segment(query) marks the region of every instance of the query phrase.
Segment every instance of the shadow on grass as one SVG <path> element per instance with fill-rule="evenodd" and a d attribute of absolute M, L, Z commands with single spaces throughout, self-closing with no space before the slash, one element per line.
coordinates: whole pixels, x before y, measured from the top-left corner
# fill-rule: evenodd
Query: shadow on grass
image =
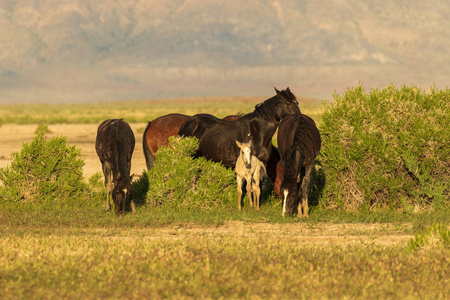
<path fill-rule="evenodd" d="M 146 203 L 146 197 L 149 187 L 149 181 L 147 173 L 144 171 L 138 180 L 132 182 L 132 197 L 135 204 L 137 208 L 145 205 Z M 126 208 L 128 212 L 132 210 L 129 203 L 127 203 L 127 207 Z"/>

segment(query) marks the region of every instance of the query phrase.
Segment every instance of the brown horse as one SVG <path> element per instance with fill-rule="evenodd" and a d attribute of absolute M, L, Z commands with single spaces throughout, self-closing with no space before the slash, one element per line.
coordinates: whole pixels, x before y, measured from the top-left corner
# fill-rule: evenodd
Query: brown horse
<path fill-rule="evenodd" d="M 298 202 L 298 216 L 308 217 L 308 198 L 311 176 L 315 158 L 320 151 L 321 143 L 320 133 L 316 126 L 314 121 L 308 116 L 301 114 L 293 114 L 283 119 L 278 129 L 278 145 L 284 164 L 284 172 L 280 191 L 283 198 L 283 207 L 282 214 L 291 216 L 295 205 Z M 302 196 L 302 202 L 299 201 L 299 195 L 300 191 Z"/>
<path fill-rule="evenodd" d="M 98 128 L 95 147 L 100 160 L 102 164 L 102 168 L 105 179 L 105 185 L 107 197 L 106 204 L 106 210 L 111 210 L 110 199 L 111 191 L 114 202 L 116 214 L 125 212 L 125 205 L 127 200 L 131 199 L 131 180 L 130 174 L 131 164 L 131 160 L 135 145 L 135 137 L 128 123 L 121 119 L 109 119 L 101 123 Z M 135 209 L 134 202 L 131 200 L 131 207 L 134 212 Z"/>

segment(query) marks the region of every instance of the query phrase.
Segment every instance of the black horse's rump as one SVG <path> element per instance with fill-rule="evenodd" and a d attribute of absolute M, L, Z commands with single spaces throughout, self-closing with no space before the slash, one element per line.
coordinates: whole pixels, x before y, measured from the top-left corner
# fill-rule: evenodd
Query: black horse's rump
<path fill-rule="evenodd" d="M 284 172 L 280 192 L 283 198 L 283 214 L 291 215 L 295 204 L 299 201 L 298 198 L 300 192 L 299 188 L 301 188 L 302 200 L 298 205 L 298 216 L 308 216 L 308 196 L 310 185 L 311 174 L 315 158 L 320 151 L 321 143 L 320 134 L 313 120 L 308 116 L 301 114 L 295 114 L 287 117 L 281 122 L 278 131 L 278 147 L 282 157 Z"/>
<path fill-rule="evenodd" d="M 291 92 L 289 88 L 285 90 L 279 91 L 275 89 L 276 95 L 255 106 L 255 110 L 251 113 L 244 115 L 235 121 L 230 122 L 219 119 L 211 115 L 205 114 L 198 114 L 187 120 L 179 129 L 178 136 L 196 136 L 199 140 L 199 147 L 198 154 L 216 162 L 222 162 L 224 166 L 234 168 L 237 159 L 239 155 L 239 149 L 236 144 L 236 140 L 243 142 L 247 142 L 252 140 L 252 153 L 261 161 L 265 164 L 269 159 L 272 149 L 272 138 L 282 118 L 293 113 L 300 113 L 297 100 Z"/>
<path fill-rule="evenodd" d="M 99 125 L 95 146 L 97 154 L 102 164 L 102 168 L 105 178 L 105 184 L 107 196 L 106 209 L 110 210 L 110 194 L 113 190 L 113 198 L 115 205 L 115 209 L 116 213 L 124 213 L 126 200 L 131 197 L 131 179 L 130 175 L 131 165 L 131 160 L 135 145 L 135 137 L 128 123 L 121 119 L 110 119 L 103 122 Z"/>

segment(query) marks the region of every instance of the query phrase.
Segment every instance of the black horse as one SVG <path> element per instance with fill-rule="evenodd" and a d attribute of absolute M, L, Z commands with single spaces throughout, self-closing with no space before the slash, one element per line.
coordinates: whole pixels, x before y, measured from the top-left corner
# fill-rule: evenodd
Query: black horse
<path fill-rule="evenodd" d="M 198 154 L 206 158 L 216 162 L 222 162 L 223 166 L 234 168 L 240 152 L 235 140 L 246 142 L 252 140 L 252 153 L 261 161 L 266 164 L 272 152 L 272 138 L 276 130 L 281 119 L 288 115 L 300 112 L 296 98 L 289 89 L 278 91 L 275 87 L 276 95 L 257 105 L 252 113 L 247 114 L 232 122 L 222 120 L 207 114 L 199 114 L 192 117 L 185 122 L 180 128 L 178 134 L 180 136 L 196 136 L 199 140 L 199 145 Z"/>
<path fill-rule="evenodd" d="M 310 187 L 311 174 L 315 158 L 320 151 L 321 143 L 320 134 L 313 120 L 308 116 L 301 114 L 294 114 L 283 119 L 278 129 L 278 147 L 281 153 L 284 170 L 280 192 L 283 198 L 283 215 L 292 215 L 294 206 L 298 201 L 298 216 L 308 217 L 308 195 Z M 301 187 L 302 201 L 298 200 Z"/>
<path fill-rule="evenodd" d="M 124 213 L 126 201 L 131 198 L 131 179 L 130 175 L 131 165 L 131 160 L 135 145 L 135 137 L 128 123 L 121 119 L 109 119 L 101 123 L 98 128 L 96 142 L 96 152 L 100 159 L 105 179 L 105 186 L 107 195 L 106 206 L 106 210 L 111 210 L 110 199 L 110 194 L 114 187 L 114 191 L 112 194 L 115 206 L 115 210 L 117 214 Z M 135 212 L 135 206 L 133 200 L 131 200 L 131 208 Z"/>

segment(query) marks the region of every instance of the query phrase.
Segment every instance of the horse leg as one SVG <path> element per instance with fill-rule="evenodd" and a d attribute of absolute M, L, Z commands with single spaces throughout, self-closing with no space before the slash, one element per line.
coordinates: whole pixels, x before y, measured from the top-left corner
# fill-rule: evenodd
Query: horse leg
<path fill-rule="evenodd" d="M 237 178 L 237 186 L 238 202 L 238 210 L 241 210 L 242 193 L 243 178 L 242 177 L 238 175 Z"/>
<path fill-rule="evenodd" d="M 132 200 L 134 199 L 131 199 L 130 206 L 133 213 L 136 213 L 136 206 L 134 201 Z"/>
<path fill-rule="evenodd" d="M 254 196 L 256 203 L 255 205 L 257 210 L 259 210 L 260 206 L 260 201 L 261 191 L 260 184 L 260 180 L 258 179 L 254 184 L 253 189 L 254 187 Z"/>
<path fill-rule="evenodd" d="M 105 179 L 105 186 L 107 198 L 106 200 L 105 209 L 107 211 L 111 210 L 111 208 L 110 199 L 113 188 L 112 177 L 112 169 L 109 163 L 105 161 L 102 163 L 102 167 Z"/>
<path fill-rule="evenodd" d="M 254 205 L 252 197 L 252 177 L 247 175 L 246 178 L 246 189 L 249 200 L 249 206 L 251 207 L 255 206 Z"/>
<path fill-rule="evenodd" d="M 309 217 L 308 197 L 310 186 L 311 175 L 313 166 L 313 164 L 308 164 L 305 169 L 305 174 L 301 183 L 301 198 L 302 196 L 301 203 L 299 198 L 298 212 L 298 216 L 301 217 Z"/>
<path fill-rule="evenodd" d="M 260 197 L 261 193 L 260 184 L 260 170 L 258 170 L 253 174 L 252 191 L 253 197 L 255 202 L 255 206 L 258 211 L 260 207 Z"/>

